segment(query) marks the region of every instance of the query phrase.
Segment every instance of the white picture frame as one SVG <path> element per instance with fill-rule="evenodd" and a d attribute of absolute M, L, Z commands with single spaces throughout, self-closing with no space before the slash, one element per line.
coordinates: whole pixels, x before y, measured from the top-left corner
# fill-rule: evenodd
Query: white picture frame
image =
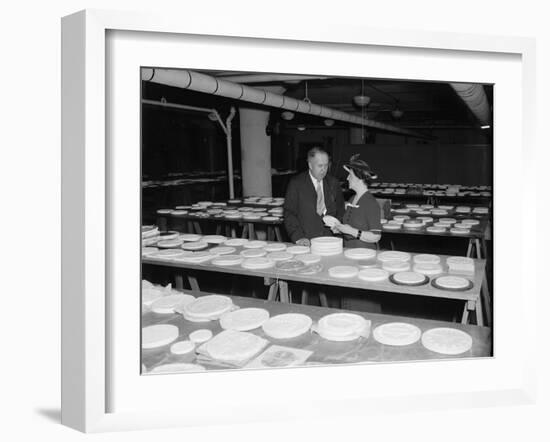
<path fill-rule="evenodd" d="M 528 269 L 525 257 L 536 252 L 535 234 L 520 228 L 516 244 L 508 244 L 507 252 L 519 257 L 521 277 L 506 285 L 501 276 L 515 269 L 499 258 L 505 224 L 495 225 L 495 268 L 495 286 L 500 296 L 495 304 L 495 357 L 484 361 L 473 360 L 312 368 L 242 373 L 208 373 L 208 384 L 223 391 L 230 399 L 208 404 L 199 393 L 206 380 L 203 374 L 140 377 L 134 353 L 139 353 L 139 329 L 116 318 L 122 312 L 117 295 L 123 286 L 138 298 L 140 280 L 129 276 L 139 273 L 138 234 L 123 232 L 128 220 L 137 224 L 139 217 L 135 204 L 119 205 L 121 193 L 139 191 L 139 168 L 133 168 L 123 180 L 118 172 L 125 155 L 131 156 L 135 167 L 135 142 L 126 152 L 111 148 L 136 127 L 135 105 L 128 117 L 128 127 L 107 131 L 106 121 L 117 120 L 120 110 L 108 107 L 112 102 L 110 82 L 116 83 L 118 72 L 109 70 L 109 63 L 127 62 L 131 70 L 150 49 L 136 52 L 136 44 L 151 45 L 159 51 L 153 59 L 166 63 L 169 45 L 189 44 L 208 50 L 205 40 L 247 51 L 271 50 L 280 52 L 280 62 L 288 51 L 312 50 L 350 57 L 357 51 L 367 51 L 370 57 L 384 57 L 389 52 L 388 67 L 400 57 L 410 57 L 411 67 L 422 58 L 429 60 L 433 75 L 445 77 L 445 61 L 464 59 L 482 68 L 469 76 L 458 68 L 454 81 L 503 79 L 495 84 L 495 149 L 502 148 L 506 155 L 495 155 L 495 218 L 499 218 L 499 203 L 515 197 L 522 202 L 521 223 L 533 216 L 537 193 L 525 189 L 535 187 L 535 176 L 530 171 L 534 153 L 535 51 L 534 40 L 523 38 L 406 31 L 393 32 L 366 28 L 351 28 L 341 25 L 284 29 L 269 23 L 253 24 L 214 23 L 201 16 L 183 24 L 176 17 L 94 10 L 86 10 L 62 19 L 62 123 L 62 424 L 87 432 L 257 421 L 328 415 L 362 415 L 382 410 L 389 413 L 409 409 L 465 408 L 472 405 L 529 404 L 535 403 L 535 322 L 522 319 L 536 317 L 536 281 L 526 277 Z M 286 404 L 282 396 L 274 397 L 270 406 L 251 395 L 268 381 L 274 385 L 300 385 L 308 399 L 301 402 L 294 397 Z M 521 312 L 523 342 L 513 360 L 511 346 L 518 343 L 507 323 L 514 308 Z M 357 387 L 354 391 L 332 388 L 333 383 L 363 378 L 376 376 L 381 389 Z M 176 406 L 167 399 L 166 406 L 158 406 L 168 395 L 168 384 L 188 385 L 185 403 Z M 433 376 L 437 373 L 479 373 L 478 378 L 459 379 L 451 390 Z M 525 187 L 507 185 L 505 173 L 520 164 Z M 404 370 L 419 381 L 414 388 L 398 384 Z M 491 71 L 489 59 L 508 65 L 509 73 Z M 124 336 L 133 336 L 128 343 L 129 353 L 114 351 Z M 506 104 L 521 105 L 514 115 L 517 127 L 506 126 L 512 116 Z M 231 399 L 246 380 L 251 390 Z M 122 314 L 138 317 L 139 303 Z M 256 71 L 270 68 L 268 62 L 256 60 Z M 126 100 L 125 90 L 117 101 L 126 104 L 140 96 Z M 111 395 L 124 383 L 126 390 L 121 390 L 114 402 Z M 297 59 L 295 73 L 307 68 Z M 391 383 L 392 375 L 396 381 L 391 391 L 382 389 Z M 167 67 L 182 67 L 180 58 Z M 322 382 L 324 395 L 316 394 Z M 121 404 L 134 403 L 135 410 Z M 224 64 L 222 59 L 211 69 Z"/>

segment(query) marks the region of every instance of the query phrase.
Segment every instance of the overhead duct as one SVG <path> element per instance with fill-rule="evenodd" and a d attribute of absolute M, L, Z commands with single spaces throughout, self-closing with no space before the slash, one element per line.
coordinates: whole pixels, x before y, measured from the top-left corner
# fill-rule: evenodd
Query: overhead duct
<path fill-rule="evenodd" d="M 432 138 L 422 134 L 390 125 L 366 119 L 350 114 L 282 95 L 276 94 L 260 89 L 227 81 L 190 70 L 177 70 L 150 68 L 142 68 L 142 80 L 151 82 L 195 91 L 253 103 L 321 117 L 378 129 L 403 135 L 420 138 Z"/>
<path fill-rule="evenodd" d="M 450 83 L 451 86 L 457 94 L 465 103 L 479 121 L 481 125 L 487 125 L 491 124 L 490 110 L 488 100 L 485 92 L 483 86 L 479 84 L 457 83 Z"/>

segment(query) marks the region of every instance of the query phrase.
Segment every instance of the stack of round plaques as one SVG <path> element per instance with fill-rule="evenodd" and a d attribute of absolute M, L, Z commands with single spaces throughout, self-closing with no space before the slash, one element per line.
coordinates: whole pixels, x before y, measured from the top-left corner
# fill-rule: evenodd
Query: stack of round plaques
<path fill-rule="evenodd" d="M 467 257 L 456 256 L 454 257 L 448 257 L 446 261 L 450 272 L 455 272 L 474 273 L 475 269 L 474 259 Z"/>
<path fill-rule="evenodd" d="M 213 333 L 211 330 L 207 329 L 199 329 L 194 331 L 189 334 L 189 340 L 194 343 L 196 344 L 200 344 L 204 343 L 208 341 L 213 338 Z"/>
<path fill-rule="evenodd" d="M 253 208 L 252 207 L 248 207 L 244 206 L 237 209 L 242 213 L 243 212 L 247 212 L 252 213 Z"/>
<path fill-rule="evenodd" d="M 262 216 L 261 220 L 262 219 L 264 221 L 278 221 L 280 219 L 279 217 L 266 215 L 267 216 Z"/>
<path fill-rule="evenodd" d="M 155 301 L 160 298 L 164 296 L 164 290 L 161 288 L 153 286 L 149 287 L 142 286 L 142 304 L 149 306 Z"/>
<path fill-rule="evenodd" d="M 410 209 L 406 208 L 397 208 L 399 209 L 394 209 L 394 212 L 400 214 L 405 214 L 410 212 Z"/>
<path fill-rule="evenodd" d="M 267 269 L 272 267 L 275 265 L 275 261 L 264 257 L 258 257 L 256 258 L 248 258 L 243 261 L 241 265 L 244 269 L 256 270 Z"/>
<path fill-rule="evenodd" d="M 471 281 L 466 278 L 459 276 L 449 275 L 441 276 L 432 280 L 432 285 L 439 289 L 455 291 L 462 291 L 470 289 L 474 285 Z"/>
<path fill-rule="evenodd" d="M 392 323 L 387 323 L 379 326 L 374 329 L 373 334 L 374 339 L 384 345 L 397 346 L 403 346 L 410 345 L 418 341 L 421 337 L 421 330 L 414 325 L 400 322 L 394 322 Z"/>
<path fill-rule="evenodd" d="M 244 259 L 243 256 L 227 254 L 229 255 L 225 255 L 219 256 L 213 259 L 212 262 L 213 265 L 224 266 L 228 266 L 237 265 L 242 263 Z"/>
<path fill-rule="evenodd" d="M 213 202 L 211 201 L 200 201 L 196 203 L 198 205 L 203 207 L 207 207 L 213 204 Z"/>
<path fill-rule="evenodd" d="M 399 224 L 394 224 L 390 222 L 387 223 L 382 225 L 382 228 L 385 230 L 399 230 L 401 229 L 401 225 Z"/>
<path fill-rule="evenodd" d="M 302 268 L 297 270 L 297 273 L 303 275 L 310 275 L 318 273 L 322 271 L 323 270 L 323 266 L 319 263 L 314 263 L 316 264 L 306 265 L 306 266 Z"/>
<path fill-rule="evenodd" d="M 186 252 L 185 252 L 180 249 L 162 249 L 164 250 L 159 250 L 156 252 L 151 252 L 149 255 L 150 258 L 163 259 L 174 259 L 186 254 Z"/>
<path fill-rule="evenodd" d="M 248 213 L 250 214 L 243 214 L 243 220 L 253 221 L 262 219 L 261 218 L 261 215 L 253 213 Z"/>
<path fill-rule="evenodd" d="M 159 250 L 155 247 L 142 247 L 141 251 L 142 255 L 142 257 L 146 257 L 153 253 L 158 251 Z"/>
<path fill-rule="evenodd" d="M 479 225 L 480 223 L 480 221 L 476 219 L 464 219 L 463 221 L 462 219 L 462 224 L 465 225 L 472 226 Z"/>
<path fill-rule="evenodd" d="M 429 204 L 423 204 L 420 207 L 423 209 L 429 210 L 427 209 L 433 209 L 434 207 L 433 205 Z"/>
<path fill-rule="evenodd" d="M 360 315 L 349 313 L 333 313 L 323 317 L 318 321 L 317 328 L 319 335 L 325 339 L 333 341 L 348 341 L 357 339 L 366 331 L 368 324 L 366 320 Z"/>
<path fill-rule="evenodd" d="M 154 313 L 161 314 L 170 314 L 174 313 L 176 307 L 182 308 L 186 305 L 195 300 L 194 296 L 187 294 L 174 294 L 161 297 L 154 301 L 151 305 L 151 309 Z"/>
<path fill-rule="evenodd" d="M 424 224 L 432 223 L 435 220 L 431 217 L 427 216 L 420 216 L 415 219 L 422 221 L 421 222 Z"/>
<path fill-rule="evenodd" d="M 172 210 L 173 209 L 158 209 L 156 213 L 159 215 L 167 215 L 171 214 Z"/>
<path fill-rule="evenodd" d="M 405 285 L 414 286 L 423 285 L 430 281 L 426 275 L 412 271 L 400 271 L 402 272 L 397 272 L 390 276 L 390 281 L 396 284 L 401 285 Z"/>
<path fill-rule="evenodd" d="M 358 267 L 352 266 L 336 266 L 329 268 L 328 272 L 330 276 L 337 278 L 352 278 L 357 276 L 359 271 Z"/>
<path fill-rule="evenodd" d="M 415 212 L 419 215 L 431 215 L 431 212 L 429 210 L 425 210 L 421 209 L 422 210 L 418 210 Z"/>
<path fill-rule="evenodd" d="M 374 249 L 364 248 L 352 248 L 344 251 L 344 256 L 349 259 L 356 260 L 365 260 L 374 258 L 376 256 L 376 252 Z"/>
<path fill-rule="evenodd" d="M 218 208 L 207 209 L 206 213 L 210 215 L 214 215 L 219 214 L 223 212 L 223 210 Z"/>
<path fill-rule="evenodd" d="M 426 231 L 430 233 L 442 233 L 446 232 L 446 227 L 438 226 L 437 226 L 433 225 L 435 226 L 430 226 L 426 227 Z"/>
<path fill-rule="evenodd" d="M 457 223 L 452 227 L 465 230 L 470 230 L 472 226 L 472 224 L 465 223 L 463 222 L 459 222 L 461 223 Z"/>
<path fill-rule="evenodd" d="M 358 272 L 358 276 L 361 280 L 369 282 L 379 282 L 387 280 L 389 276 L 389 272 L 385 270 L 377 268 L 366 268 L 368 269 L 363 269 Z"/>
<path fill-rule="evenodd" d="M 225 202 L 214 202 L 212 205 L 212 206 L 221 207 L 227 206 L 227 203 Z"/>
<path fill-rule="evenodd" d="M 279 243 L 275 242 L 274 243 L 270 243 L 265 246 L 264 249 L 265 250 L 268 252 L 278 252 L 286 250 L 287 246 L 283 243 Z"/>
<path fill-rule="evenodd" d="M 277 269 L 283 271 L 296 271 L 304 268 L 305 264 L 301 261 L 294 259 L 293 259 L 285 261 L 281 261 L 277 263 Z"/>
<path fill-rule="evenodd" d="M 177 309 L 182 312 L 185 318 L 191 321 L 201 322 L 215 320 L 219 319 L 224 314 L 232 310 L 234 306 L 230 297 L 219 295 L 207 295 L 198 298 L 194 301 L 187 304 L 181 309 Z"/>
<path fill-rule="evenodd" d="M 432 209 L 431 212 L 434 215 L 447 215 L 448 213 L 448 211 L 441 209 Z"/>
<path fill-rule="evenodd" d="M 403 221 L 410 219 L 410 216 L 406 215 L 397 215 L 393 217 L 394 222 L 395 221 Z"/>
<path fill-rule="evenodd" d="M 159 235 L 159 230 L 157 226 L 149 225 L 151 226 L 142 226 L 142 239 L 145 239 L 153 237 Z"/>
<path fill-rule="evenodd" d="M 425 263 L 421 264 L 415 264 L 413 267 L 413 271 L 421 274 L 429 276 L 436 275 L 443 273 L 443 269 L 441 265 L 440 264 L 428 263 Z"/>
<path fill-rule="evenodd" d="M 294 255 L 288 252 L 284 251 L 280 252 L 272 252 L 267 255 L 267 258 L 271 259 L 277 262 L 280 261 L 284 261 L 292 259 Z"/>
<path fill-rule="evenodd" d="M 241 250 L 240 255 L 244 258 L 256 258 L 261 257 L 266 255 L 267 253 L 265 250 L 261 249 L 246 249 L 242 251 Z"/>
<path fill-rule="evenodd" d="M 185 234 L 181 234 L 180 237 L 183 241 L 193 242 L 201 240 L 202 236 L 202 235 L 197 234 L 183 233 Z"/>
<path fill-rule="evenodd" d="M 185 341 L 180 341 L 175 343 L 171 345 L 170 350 L 171 353 L 175 355 L 183 355 L 188 354 L 194 351 L 195 347 L 195 343 L 189 340 L 183 340 Z"/>
<path fill-rule="evenodd" d="M 159 240 L 159 236 L 153 236 L 153 237 L 142 239 L 142 245 L 143 247 L 156 245 L 156 244 Z"/>
<path fill-rule="evenodd" d="M 248 241 L 247 239 L 241 238 L 231 238 L 224 242 L 224 245 L 227 246 L 235 247 L 236 246 L 241 246 L 245 245 Z"/>
<path fill-rule="evenodd" d="M 458 213 L 470 213 L 471 209 L 470 207 L 466 206 L 458 206 L 455 208 L 455 212 Z"/>
<path fill-rule="evenodd" d="M 305 253 L 307 254 L 302 254 L 296 255 L 296 259 L 303 262 L 304 264 L 308 265 L 318 263 L 321 261 L 321 257 L 317 255 L 309 253 Z"/>
<path fill-rule="evenodd" d="M 451 234 L 464 235 L 468 235 L 471 229 L 463 228 L 454 227 L 449 230 Z"/>
<path fill-rule="evenodd" d="M 242 214 L 238 213 L 231 213 L 225 212 L 224 214 L 227 219 L 242 219 Z"/>
<path fill-rule="evenodd" d="M 220 244 L 225 242 L 228 238 L 224 236 L 220 235 L 206 235 L 202 237 L 202 240 L 210 244 Z"/>
<path fill-rule="evenodd" d="M 416 264 L 439 264 L 440 262 L 440 257 L 436 255 L 432 254 L 418 254 L 413 257 L 413 262 Z"/>
<path fill-rule="evenodd" d="M 267 244 L 267 242 L 265 241 L 257 240 L 253 240 L 245 243 L 243 245 L 244 248 L 253 249 L 262 248 L 266 246 Z"/>
<path fill-rule="evenodd" d="M 181 248 L 185 250 L 199 250 L 204 249 L 208 247 L 208 243 L 207 243 L 203 241 L 193 241 L 191 242 L 187 242 L 182 244 Z"/>
<path fill-rule="evenodd" d="M 342 238 L 334 237 L 319 237 L 311 239 L 311 253 L 322 256 L 328 256 L 341 254 L 343 251 L 343 242 Z"/>
<path fill-rule="evenodd" d="M 267 310 L 260 308 L 245 308 L 226 313 L 220 319 L 220 328 L 241 331 L 247 331 L 255 329 L 262 326 L 269 318 L 269 313 Z"/>
<path fill-rule="evenodd" d="M 454 224 L 458 221 L 456 219 L 452 218 L 440 218 L 438 222 L 439 224 L 450 225 Z"/>
<path fill-rule="evenodd" d="M 286 251 L 294 255 L 307 254 L 310 252 L 310 247 L 305 246 L 295 245 L 296 246 L 291 246 L 287 247 Z"/>
<path fill-rule="evenodd" d="M 268 341 L 252 333 L 233 330 L 224 330 L 208 342 L 202 345 L 198 350 L 198 353 L 205 354 L 212 359 L 224 362 L 243 363 L 249 360 L 261 351 L 268 343 Z"/>
<path fill-rule="evenodd" d="M 398 272 L 404 272 L 410 270 L 410 266 L 409 262 L 405 261 L 399 261 L 396 260 L 392 261 L 384 261 L 382 267 L 383 269 L 393 273 Z"/>
<path fill-rule="evenodd" d="M 180 234 L 178 232 L 174 231 L 169 231 L 165 232 L 161 232 L 158 239 L 164 241 L 175 240 L 179 238 L 180 238 Z"/>
<path fill-rule="evenodd" d="M 177 239 L 166 240 L 162 240 L 158 241 L 156 245 L 157 245 L 158 248 L 174 248 L 179 247 L 183 244 L 183 240 L 180 238 L 175 238 Z"/>
<path fill-rule="evenodd" d="M 410 254 L 406 252 L 396 251 L 383 251 L 385 252 L 381 252 L 377 255 L 377 259 L 382 262 L 395 261 L 399 261 L 406 262 L 410 260 L 411 259 L 411 255 Z"/>
<path fill-rule="evenodd" d="M 442 210 L 446 210 L 449 211 L 454 209 L 454 206 L 450 205 L 439 205 L 438 208 Z"/>
<path fill-rule="evenodd" d="M 393 219 L 388 221 L 388 224 L 395 225 L 403 226 L 401 225 L 405 222 L 403 221 L 405 220 L 397 218 L 399 219 Z"/>
<path fill-rule="evenodd" d="M 477 207 L 473 209 L 473 213 L 480 214 L 488 214 L 488 210 L 490 210 L 486 207 Z"/>
<path fill-rule="evenodd" d="M 208 252 L 214 255 L 225 255 L 232 254 L 237 250 L 233 247 L 223 246 L 216 246 L 211 248 Z"/>
<path fill-rule="evenodd" d="M 177 326 L 166 324 L 159 324 L 157 325 L 153 325 L 142 328 L 142 349 L 151 349 L 165 346 L 171 343 L 177 339 L 179 335 L 179 330 Z"/>
<path fill-rule="evenodd" d="M 422 334 L 422 339 L 421 341 L 424 347 L 437 353 L 448 355 L 458 355 L 470 350 L 473 343 L 471 336 L 463 331 L 452 328 L 441 327 L 428 330 Z"/>
<path fill-rule="evenodd" d="M 186 215 L 188 214 L 188 210 L 173 210 L 170 215 L 174 217 L 176 217 Z"/>
<path fill-rule="evenodd" d="M 422 220 L 416 219 L 408 219 L 410 220 L 406 220 L 403 224 L 403 227 L 407 229 L 420 229 L 424 224 Z"/>
<path fill-rule="evenodd" d="M 282 214 L 284 211 L 284 209 L 280 207 L 276 207 L 268 210 L 269 213 L 278 214 Z"/>
<path fill-rule="evenodd" d="M 199 252 L 192 252 L 191 254 L 184 256 L 178 258 L 178 261 L 192 263 L 201 263 L 206 262 L 210 260 L 216 256 L 212 254 L 208 251 L 201 251 Z"/>
<path fill-rule="evenodd" d="M 310 317 L 306 315 L 297 313 L 287 313 L 278 315 L 272 317 L 262 324 L 262 329 L 267 336 L 276 339 L 290 339 L 301 335 L 309 331 L 312 325 L 312 321 Z"/>

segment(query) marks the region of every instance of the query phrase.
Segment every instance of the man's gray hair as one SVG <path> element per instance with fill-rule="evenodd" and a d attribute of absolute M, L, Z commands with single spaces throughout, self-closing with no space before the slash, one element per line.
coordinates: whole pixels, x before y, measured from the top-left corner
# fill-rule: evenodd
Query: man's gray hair
<path fill-rule="evenodd" d="M 307 160 L 309 161 L 317 154 L 323 154 L 327 155 L 328 158 L 329 156 L 329 154 L 322 148 L 317 146 L 310 149 L 307 154 Z"/>

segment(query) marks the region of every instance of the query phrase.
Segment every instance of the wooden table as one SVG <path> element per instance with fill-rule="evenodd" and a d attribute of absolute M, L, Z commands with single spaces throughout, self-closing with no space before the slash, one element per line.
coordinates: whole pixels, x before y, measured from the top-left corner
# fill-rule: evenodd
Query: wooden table
<path fill-rule="evenodd" d="M 386 236 L 399 235 L 409 235 L 436 236 L 468 239 L 468 244 L 465 256 L 479 259 L 483 258 L 487 258 L 487 247 L 486 242 L 488 226 L 488 218 L 482 218 L 479 225 L 472 226 L 468 233 L 462 234 L 454 234 L 447 230 L 444 232 L 430 232 L 425 229 L 433 223 L 417 228 L 406 228 L 402 226 L 397 230 L 382 230 L 382 235 Z M 412 219 L 423 215 L 403 214 L 408 216 Z M 401 214 L 395 212 L 390 219 Z M 432 217 L 436 221 L 437 216 L 431 215 L 425 215 Z M 455 216 L 445 215 L 445 217 L 458 218 Z"/>
<path fill-rule="evenodd" d="M 288 281 L 292 281 L 318 285 L 324 285 L 420 296 L 459 300 L 465 301 L 461 323 L 467 324 L 471 313 L 475 314 L 477 325 L 484 325 L 483 308 L 487 313 L 487 317 L 490 318 L 490 306 L 485 273 L 486 260 L 482 259 L 474 259 L 475 267 L 475 274 L 467 276 L 473 283 L 473 287 L 465 291 L 457 291 L 441 290 L 428 283 L 421 286 L 408 286 L 394 284 L 388 280 L 381 282 L 367 282 L 357 278 L 336 278 L 328 275 L 328 268 L 339 265 L 356 265 L 356 261 L 351 260 L 341 254 L 334 256 L 327 256 L 320 258 L 323 268 L 321 272 L 311 275 L 303 275 L 293 272 L 282 271 L 274 267 L 261 270 L 252 270 L 243 268 L 239 265 L 229 266 L 217 266 L 210 262 L 200 263 L 174 262 L 170 260 L 146 257 L 142 257 L 142 264 L 147 265 L 171 267 L 181 270 L 185 269 L 190 286 L 193 290 L 200 290 L 197 278 L 193 271 L 200 270 L 204 271 L 264 278 L 266 285 L 270 285 L 268 299 L 275 300 L 278 295 L 281 302 L 290 302 L 288 287 Z M 183 288 L 183 271 L 176 278 L 176 287 Z M 445 270 L 446 255 L 440 255 L 441 261 Z M 245 249 L 236 246 L 236 254 Z"/>
<path fill-rule="evenodd" d="M 260 327 L 250 332 L 268 340 L 272 344 L 314 351 L 304 365 L 364 363 L 412 361 L 481 357 L 492 357 L 492 334 L 490 328 L 414 318 L 407 318 L 398 316 L 355 312 L 371 322 L 371 332 L 368 338 L 362 338 L 349 342 L 339 342 L 327 341 L 311 331 L 294 339 L 278 340 L 266 336 Z M 372 331 L 379 325 L 390 322 L 405 322 L 418 326 L 422 332 L 437 327 L 450 327 L 467 332 L 473 338 L 473 346 L 469 351 L 457 356 L 442 355 L 424 348 L 420 341 L 407 346 L 389 346 L 378 343 L 372 336 Z M 256 307 L 267 309 L 271 316 L 290 312 L 307 314 L 315 322 L 325 315 L 343 311 L 337 309 L 282 303 L 243 297 L 231 296 L 233 302 L 241 308 Z M 172 324 L 177 326 L 180 332 L 178 340 L 185 340 L 193 330 L 208 328 L 215 334 L 222 331 L 218 321 L 203 323 L 195 323 L 185 320 L 180 314 L 156 314 L 149 311 L 142 315 L 142 327 L 155 324 Z M 142 362 L 148 370 L 162 364 L 182 362 L 197 363 L 195 353 L 180 356 L 172 355 L 168 345 L 157 349 L 142 350 Z M 223 363 L 209 362 L 199 362 L 208 370 L 224 369 L 231 368 Z M 197 297 L 209 294 L 195 291 L 185 291 Z"/>
<path fill-rule="evenodd" d="M 200 223 L 212 223 L 216 224 L 215 231 L 217 235 L 223 234 L 233 238 L 237 237 L 237 227 L 242 225 L 241 237 L 252 240 L 257 239 L 256 230 L 257 225 L 266 227 L 267 233 L 267 239 L 270 241 L 276 240 L 280 242 L 283 240 L 280 227 L 283 223 L 282 218 L 272 221 L 259 219 L 255 220 L 248 220 L 241 218 L 237 219 L 214 215 L 204 216 L 198 216 L 194 215 L 190 212 L 189 214 L 179 215 L 157 215 L 157 225 L 167 226 L 166 220 L 169 216 L 173 220 L 180 220 L 181 223 L 186 223 L 186 232 L 189 233 L 203 234 L 203 229 Z M 182 230 L 176 225 L 171 225 L 169 230 Z"/>

